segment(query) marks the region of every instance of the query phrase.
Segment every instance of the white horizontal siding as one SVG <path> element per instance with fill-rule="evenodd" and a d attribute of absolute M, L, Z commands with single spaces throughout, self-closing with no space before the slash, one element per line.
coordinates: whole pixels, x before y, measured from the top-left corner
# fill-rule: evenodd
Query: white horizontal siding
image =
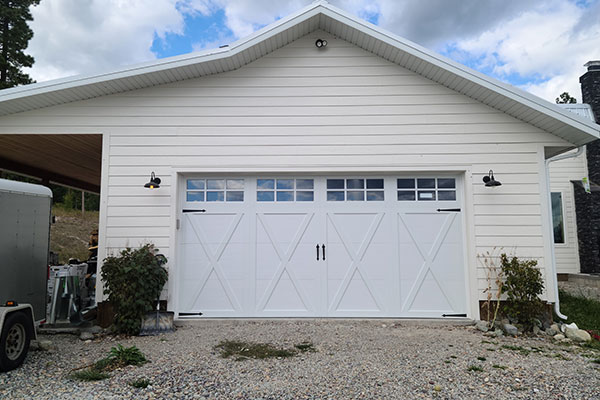
<path fill-rule="evenodd" d="M 0 133 L 66 133 L 97 132 L 110 134 L 106 216 L 107 252 L 152 241 L 168 256 L 174 252 L 169 247 L 171 201 L 176 189 L 170 177 L 174 168 L 198 172 L 219 168 L 224 171 L 264 171 L 291 170 L 312 172 L 373 170 L 470 169 L 473 181 L 471 202 L 475 226 L 469 229 L 475 238 L 472 249 L 480 254 L 494 247 L 503 247 L 523 257 L 535 257 L 545 266 L 540 187 L 540 155 L 544 146 L 566 146 L 566 142 L 537 128 L 324 33 L 315 32 L 236 71 L 118 94 L 1 118 Z M 151 170 L 164 180 L 160 190 L 151 192 L 142 188 Z M 492 168 L 503 186 L 492 189 L 484 187 L 481 180 Z M 328 38 L 329 46 L 320 52 L 313 46 L 316 36 Z M 472 272 L 479 293 L 488 286 L 479 273 Z M 474 253 L 470 255 L 472 265 L 478 265 Z"/>
<path fill-rule="evenodd" d="M 557 271 L 559 273 L 580 273 L 580 268 L 575 207 L 574 191 L 572 181 L 578 181 L 587 176 L 587 162 L 585 153 L 575 158 L 571 158 L 554 162 L 549 166 L 551 192 L 562 192 L 564 226 L 565 232 L 565 244 L 555 244 L 555 252 Z"/>

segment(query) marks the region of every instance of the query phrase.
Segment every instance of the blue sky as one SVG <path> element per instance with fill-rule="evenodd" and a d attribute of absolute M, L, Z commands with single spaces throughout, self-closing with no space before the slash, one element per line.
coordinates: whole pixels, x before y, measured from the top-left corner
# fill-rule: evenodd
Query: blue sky
<path fill-rule="evenodd" d="M 566 91 L 580 98 L 578 77 L 585 72 L 584 63 L 593 59 L 600 59 L 600 0 L 486 0 L 330 0 L 331 4 L 405 38 L 491 76 L 520 87 L 549 100 Z M 310 0 L 45 0 L 32 9 L 34 36 L 28 50 L 37 60 L 30 74 L 39 81 L 118 68 L 122 66 L 178 55 L 230 43 L 255 31 L 310 4 Z"/>

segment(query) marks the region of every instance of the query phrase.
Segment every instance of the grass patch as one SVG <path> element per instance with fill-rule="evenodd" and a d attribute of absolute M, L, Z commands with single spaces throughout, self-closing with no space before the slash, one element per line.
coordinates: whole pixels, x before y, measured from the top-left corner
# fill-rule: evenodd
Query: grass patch
<path fill-rule="evenodd" d="M 467 368 L 468 371 L 481 372 L 483 372 L 484 371 L 482 367 L 474 365 L 472 365 Z"/>
<path fill-rule="evenodd" d="M 531 349 L 527 349 L 521 346 L 507 345 L 502 345 L 502 348 L 505 349 L 517 352 L 525 356 L 527 356 L 531 353 L 540 353 L 544 352 L 544 350 L 540 348 L 534 347 L 529 348 Z"/>
<path fill-rule="evenodd" d="M 456 359 L 457 357 L 458 356 L 452 355 L 451 354 L 450 358 Z"/>
<path fill-rule="evenodd" d="M 600 332 L 600 302 L 593 299 L 589 299 L 572 295 L 559 289 L 559 293 L 561 312 L 562 312 L 569 317 L 567 323 L 575 322 L 580 329 L 598 331 Z"/>
<path fill-rule="evenodd" d="M 222 341 L 214 348 L 219 350 L 223 358 L 233 357 L 237 361 L 242 361 L 248 359 L 287 358 L 295 356 L 300 352 L 312 352 L 316 351 L 313 344 L 309 342 L 305 342 L 295 345 L 293 349 L 279 348 L 271 344 L 265 343 L 253 343 L 238 341 Z"/>
<path fill-rule="evenodd" d="M 567 357 L 562 354 L 558 353 L 557 353 L 553 355 L 553 358 L 555 358 L 566 361 L 570 361 L 571 359 L 568 357 Z"/>
<path fill-rule="evenodd" d="M 482 361 L 486 361 L 486 357 L 479 356 L 478 358 L 477 356 L 477 360 Z"/>
<path fill-rule="evenodd" d="M 508 368 L 505 366 L 500 365 L 496 364 L 493 364 L 492 367 L 496 369 L 499 369 L 504 370 Z"/>
<path fill-rule="evenodd" d="M 316 350 L 312 342 L 303 342 L 302 343 L 296 344 L 294 346 L 298 351 L 303 352 L 316 352 Z"/>
<path fill-rule="evenodd" d="M 68 376 L 72 379 L 82 381 L 97 381 L 107 379 L 111 375 L 105 372 L 99 371 L 93 368 L 89 368 L 87 369 L 81 370 L 73 372 Z"/>
<path fill-rule="evenodd" d="M 497 350 L 494 348 L 486 348 L 486 350 L 492 352 Z"/>
<path fill-rule="evenodd" d="M 150 381 L 149 380 L 144 378 L 141 378 L 134 381 L 131 381 L 129 384 L 134 387 L 137 388 L 146 388 L 150 385 Z"/>

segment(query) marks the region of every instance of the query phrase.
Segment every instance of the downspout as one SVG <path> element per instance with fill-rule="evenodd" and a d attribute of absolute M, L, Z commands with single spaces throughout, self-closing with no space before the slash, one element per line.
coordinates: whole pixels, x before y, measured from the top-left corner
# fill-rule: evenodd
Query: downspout
<path fill-rule="evenodd" d="M 551 218 L 549 226 L 552 240 L 551 245 L 551 265 L 554 288 L 556 298 L 554 306 L 554 310 L 557 316 L 566 321 L 568 317 L 560 312 L 560 305 L 558 293 L 558 284 L 555 253 L 554 238 L 554 230 L 552 229 L 553 223 Z M 577 147 L 577 151 L 573 153 L 568 153 L 555 156 L 545 160 L 545 172 L 548 191 L 547 192 L 547 204 L 550 215 L 552 218 L 552 208 L 550 184 L 549 167 L 550 163 L 553 162 L 580 156 L 585 151 L 585 146 Z"/>

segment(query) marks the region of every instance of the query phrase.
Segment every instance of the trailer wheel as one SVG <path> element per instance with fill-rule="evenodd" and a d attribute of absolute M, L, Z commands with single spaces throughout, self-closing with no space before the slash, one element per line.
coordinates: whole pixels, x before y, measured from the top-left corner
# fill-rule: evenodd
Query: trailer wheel
<path fill-rule="evenodd" d="M 31 339 L 31 332 L 28 328 L 31 324 L 26 315 L 20 312 L 14 312 L 7 315 L 4 324 L 0 337 L 0 371 L 9 371 L 18 367 L 23 363 L 28 351 Z"/>

